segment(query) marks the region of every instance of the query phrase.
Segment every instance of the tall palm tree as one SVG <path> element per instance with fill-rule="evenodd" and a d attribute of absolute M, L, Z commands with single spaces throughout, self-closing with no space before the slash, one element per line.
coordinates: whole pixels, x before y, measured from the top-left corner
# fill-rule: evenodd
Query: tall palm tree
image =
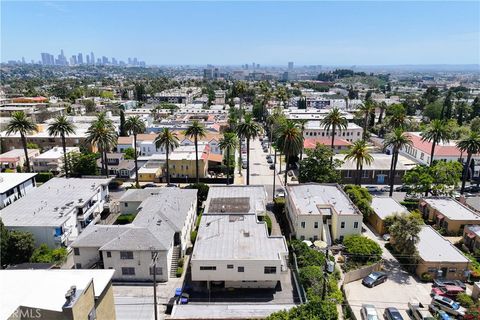
<path fill-rule="evenodd" d="M 371 100 L 367 100 L 364 104 L 360 105 L 357 110 L 359 116 L 363 117 L 363 135 L 361 139 L 366 140 L 368 125 L 371 114 L 375 112 L 375 104 Z"/>
<path fill-rule="evenodd" d="M 391 148 L 392 150 L 392 157 L 390 173 L 389 178 L 389 185 L 390 187 L 389 194 L 390 198 L 393 194 L 394 181 L 396 170 L 396 166 L 397 164 L 399 151 L 406 146 L 411 146 L 412 144 L 411 138 L 405 134 L 402 128 L 396 128 L 394 131 L 387 135 L 384 141 L 384 149 Z"/>
<path fill-rule="evenodd" d="M 377 105 L 380 110 L 379 118 L 378 119 L 377 124 L 381 124 L 382 122 L 384 113 L 387 108 L 387 105 L 385 101 L 383 101 Z"/>
<path fill-rule="evenodd" d="M 67 116 L 58 116 L 48 127 L 48 134 L 51 136 L 60 136 L 62 141 L 62 145 L 64 157 L 64 163 L 65 175 L 68 179 L 69 176 L 67 156 L 66 145 L 66 135 L 75 134 L 75 125 L 67 120 Z"/>
<path fill-rule="evenodd" d="M 431 122 L 427 127 L 421 134 L 423 141 L 427 141 L 432 143 L 430 158 L 430 166 L 433 166 L 433 162 L 435 149 L 436 145 L 441 142 L 448 143 L 451 137 L 451 130 L 447 122 L 437 119 L 436 119 L 431 121 Z"/>
<path fill-rule="evenodd" d="M 363 169 L 363 165 L 365 164 L 369 165 L 373 162 L 373 158 L 368 149 L 367 144 L 365 140 L 356 140 L 350 148 L 346 156 L 345 155 L 345 160 L 353 160 L 356 164 L 356 168 L 357 172 L 356 183 L 357 185 L 361 185 L 361 180 Z"/>
<path fill-rule="evenodd" d="M 277 140 L 277 144 L 283 152 L 285 156 L 286 169 L 285 170 L 285 178 L 284 185 L 287 186 L 288 169 L 287 171 L 290 157 L 298 155 L 302 151 L 304 139 L 300 129 L 298 127 L 293 121 L 287 120 L 278 130 L 277 134 L 278 136 Z"/>
<path fill-rule="evenodd" d="M 250 113 L 245 115 L 244 120 L 237 125 L 236 130 L 238 136 L 241 141 L 244 137 L 246 139 L 247 155 L 247 185 L 249 185 L 250 179 L 250 140 L 255 138 L 259 135 L 262 130 L 258 123 L 254 122 Z"/>
<path fill-rule="evenodd" d="M 179 140 L 176 133 L 171 131 L 167 128 L 163 128 L 155 139 L 154 142 L 157 149 L 163 147 L 165 148 L 166 152 L 166 167 L 167 181 L 167 185 L 171 184 L 170 183 L 169 164 L 169 152 L 172 151 L 179 146 Z"/>
<path fill-rule="evenodd" d="M 219 146 L 221 150 L 226 151 L 227 165 L 227 185 L 229 184 L 230 166 L 230 161 L 231 151 L 236 149 L 238 146 L 238 139 L 235 133 L 231 132 L 226 132 L 220 140 L 219 142 Z"/>
<path fill-rule="evenodd" d="M 305 125 L 309 122 L 308 121 L 307 119 L 299 119 L 294 121 L 300 126 L 300 129 L 302 137 L 304 136 Z M 300 151 L 300 158 L 298 159 L 302 160 L 303 159 L 303 155 L 304 147 L 302 143 L 302 147 Z"/>
<path fill-rule="evenodd" d="M 137 157 L 138 159 L 137 146 L 137 135 L 142 133 L 145 132 L 146 127 L 144 121 L 138 116 L 134 116 L 128 118 L 125 123 L 125 129 L 129 134 L 133 134 L 134 140 L 134 151 L 135 173 L 135 177 L 136 185 L 137 189 L 139 187 L 138 168 L 138 164 Z"/>
<path fill-rule="evenodd" d="M 97 115 L 97 119 L 91 124 L 87 131 L 87 135 L 86 142 L 93 145 L 97 145 L 102 156 L 102 169 L 104 174 L 108 177 L 109 173 L 107 159 L 107 154 L 111 148 L 115 147 L 118 138 L 118 134 L 112 121 L 105 116 L 107 115 L 103 112 Z"/>
<path fill-rule="evenodd" d="M 194 139 L 195 150 L 196 166 L 196 182 L 198 185 L 199 181 L 199 172 L 198 153 L 198 138 L 204 138 L 206 135 L 206 131 L 205 127 L 201 124 L 200 124 L 198 120 L 194 120 L 184 133 L 184 135 Z"/>
<path fill-rule="evenodd" d="M 24 150 L 25 158 L 26 165 L 28 172 L 31 172 L 30 162 L 28 154 L 26 136 L 32 132 L 36 132 L 37 128 L 35 124 L 27 117 L 23 111 L 17 111 L 12 113 L 11 118 L 7 126 L 6 134 L 9 135 L 13 133 L 19 133 L 21 138 L 22 144 Z"/>
<path fill-rule="evenodd" d="M 337 107 L 333 107 L 329 112 L 321 121 L 321 125 L 328 131 L 332 128 L 331 135 L 332 133 L 331 149 L 334 154 L 334 144 L 336 129 L 338 128 L 339 131 L 347 129 L 348 125 L 348 121 L 341 111 Z M 332 155 L 331 161 L 333 161 L 333 157 Z"/>
<path fill-rule="evenodd" d="M 461 189 L 460 193 L 463 194 L 464 192 L 466 182 L 468 175 L 468 170 L 470 166 L 472 155 L 480 153 L 480 135 L 476 132 L 471 132 L 469 136 L 457 142 L 457 147 L 463 152 L 467 152 L 467 158 L 464 167 L 464 172 L 463 172 Z"/>

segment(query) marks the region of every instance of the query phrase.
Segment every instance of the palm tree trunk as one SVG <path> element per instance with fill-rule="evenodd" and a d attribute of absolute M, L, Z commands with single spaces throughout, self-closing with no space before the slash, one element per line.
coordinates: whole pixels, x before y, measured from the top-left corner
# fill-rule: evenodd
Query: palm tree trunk
<path fill-rule="evenodd" d="M 361 182 L 363 170 L 363 167 L 360 163 L 358 166 L 357 164 L 357 169 L 358 175 L 357 180 L 358 178 L 357 185 L 360 186 L 361 186 Z"/>
<path fill-rule="evenodd" d="M 433 141 L 432 144 L 430 159 L 430 167 L 433 166 L 434 153 L 436 145 L 435 141 Z"/>
<path fill-rule="evenodd" d="M 369 113 L 366 113 L 364 121 L 364 126 L 363 131 L 364 129 L 362 138 L 365 142 L 366 138 L 368 123 Z"/>
<path fill-rule="evenodd" d="M 134 153 L 135 171 L 135 175 L 136 187 L 139 188 L 139 183 L 138 170 L 137 151 L 136 147 L 137 143 L 137 135 L 138 134 L 134 133 Z"/>
<path fill-rule="evenodd" d="M 198 142 L 197 135 L 194 136 L 195 149 L 196 167 L 196 183 L 199 184 L 199 174 L 198 157 Z"/>
<path fill-rule="evenodd" d="M 394 182 L 396 170 L 397 160 L 398 162 L 398 150 L 396 150 L 393 155 L 392 160 L 392 165 L 390 175 L 390 185 L 389 196 L 392 197 L 393 193 Z"/>
<path fill-rule="evenodd" d="M 468 176 L 468 169 L 469 169 L 472 156 L 472 153 L 469 152 L 467 155 L 467 159 L 465 164 L 464 169 L 462 180 L 462 182 L 460 194 L 462 194 L 463 195 L 467 178 Z"/>
<path fill-rule="evenodd" d="M 103 149 L 99 148 L 99 151 L 101 155 L 101 174 L 104 175 L 105 175 L 105 160 L 104 156 Z"/>
<path fill-rule="evenodd" d="M 67 178 L 69 177 L 68 164 L 67 158 L 66 145 L 65 135 L 62 134 L 61 137 L 62 141 L 62 145 L 64 156 L 64 163 L 65 177 Z"/>
<path fill-rule="evenodd" d="M 333 161 L 334 146 L 335 136 L 335 125 L 333 125 L 332 130 L 332 134 L 331 147 L 332 155 L 330 159 L 331 164 Z"/>
<path fill-rule="evenodd" d="M 227 183 L 225 184 L 229 185 L 230 167 L 230 147 L 228 147 L 227 150 Z"/>
<path fill-rule="evenodd" d="M 166 167 L 167 171 L 166 169 L 167 179 L 167 186 L 170 185 L 170 181 L 169 166 L 169 148 L 167 145 L 166 150 Z"/>
<path fill-rule="evenodd" d="M 285 178 L 284 185 L 287 186 L 288 172 L 288 166 L 289 156 L 287 155 L 285 155 L 286 159 L 285 160 L 286 165 L 285 174 L 284 173 Z"/>
<path fill-rule="evenodd" d="M 32 172 L 31 170 L 29 157 L 28 155 L 27 144 L 25 135 L 21 132 L 20 131 L 21 136 L 22 144 L 24 151 L 25 157 L 25 161 L 27 169 L 27 172 Z"/>
<path fill-rule="evenodd" d="M 109 178 L 108 160 L 106 148 L 104 151 L 105 165 L 105 167 L 106 177 Z"/>
<path fill-rule="evenodd" d="M 249 185 L 250 179 L 250 147 L 249 149 L 250 143 L 250 139 L 248 138 L 246 139 L 247 151 L 247 185 Z"/>
<path fill-rule="evenodd" d="M 377 124 L 381 124 L 383 119 L 384 109 L 382 108 L 380 108 L 380 112 L 379 117 L 377 123 Z"/>

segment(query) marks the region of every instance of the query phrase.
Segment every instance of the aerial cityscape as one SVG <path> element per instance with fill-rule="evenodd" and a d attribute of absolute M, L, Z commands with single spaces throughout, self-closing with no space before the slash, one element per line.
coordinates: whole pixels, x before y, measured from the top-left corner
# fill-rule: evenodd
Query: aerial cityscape
<path fill-rule="evenodd" d="M 0 120 L 0 319 L 137 320 L 177 319 L 358 320 L 480 319 L 480 1 L 465 1 L 15 1 L 1 1 Z"/>

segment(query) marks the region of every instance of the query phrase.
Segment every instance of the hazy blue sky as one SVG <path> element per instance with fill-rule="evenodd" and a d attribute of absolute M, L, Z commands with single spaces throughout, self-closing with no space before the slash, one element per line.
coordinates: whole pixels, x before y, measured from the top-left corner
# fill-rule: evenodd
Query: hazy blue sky
<path fill-rule="evenodd" d="M 160 2 L 156 1 L 138 2 L 96 2 L 92 1 L 70 2 L 49 1 L 19 2 L 2 0 L 1 5 L 1 49 L 2 61 L 22 58 L 40 60 L 40 52 L 58 53 L 63 48 L 67 57 L 80 52 L 94 51 L 96 57 L 104 55 L 124 59 L 135 56 L 151 64 L 238 64 L 255 62 L 262 64 L 286 64 L 289 60 L 298 64 L 348 65 L 383 64 L 451 64 L 480 63 L 480 1 L 460 2 L 396 2 L 388 1 L 366 2 L 251 2 Z"/>

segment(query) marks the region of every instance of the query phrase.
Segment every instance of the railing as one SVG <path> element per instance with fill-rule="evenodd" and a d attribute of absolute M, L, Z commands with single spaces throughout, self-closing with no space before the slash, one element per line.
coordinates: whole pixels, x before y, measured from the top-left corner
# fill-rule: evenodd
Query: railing
<path fill-rule="evenodd" d="M 301 305 L 302 304 L 309 302 L 308 301 L 305 291 L 299 280 L 300 278 L 298 270 L 297 259 L 297 258 L 294 252 L 292 252 L 293 262 L 293 268 L 292 268 L 295 285 L 297 291 L 299 295 Z"/>

